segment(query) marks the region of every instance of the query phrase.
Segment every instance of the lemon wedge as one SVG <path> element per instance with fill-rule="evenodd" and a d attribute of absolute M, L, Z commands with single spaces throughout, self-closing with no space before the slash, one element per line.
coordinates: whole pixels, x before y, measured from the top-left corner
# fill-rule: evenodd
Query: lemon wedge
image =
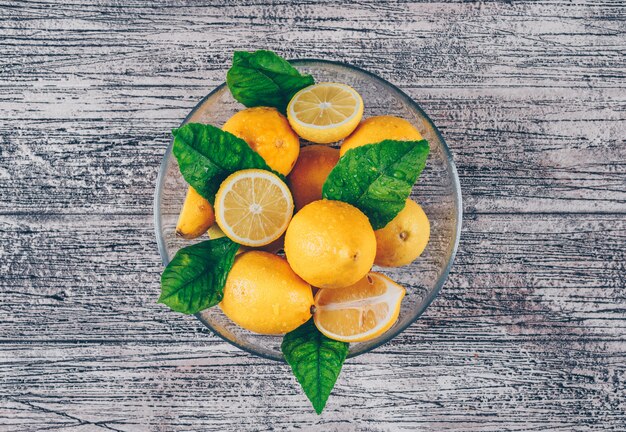
<path fill-rule="evenodd" d="M 363 102 L 361 96 L 351 87 L 344 84 L 329 82 L 324 82 L 307 87 L 296 93 L 289 103 L 287 109 L 288 120 L 293 130 L 301 137 L 315 143 L 326 144 L 341 140 L 351 134 L 358 125 L 363 115 Z"/>
<path fill-rule="evenodd" d="M 291 194 L 286 184 L 277 176 L 269 171 L 254 169 L 249 169 L 236 172 L 225 179 L 217 192 L 214 205 L 217 223 L 226 236 L 232 240 L 242 245 L 256 247 L 266 245 L 279 238 L 285 231 L 292 217 L 294 206 Z"/>
<path fill-rule="evenodd" d="M 214 225 L 215 219 L 213 206 L 191 186 L 188 189 L 184 203 L 180 213 L 176 228 L 176 234 L 181 237 L 187 239 L 193 239 L 203 234 Z"/>
<path fill-rule="evenodd" d="M 399 315 L 401 302 L 406 292 L 404 288 L 382 274 L 371 272 L 358 282 L 351 286 L 339 289 L 320 289 L 315 296 L 315 304 L 314 323 L 323 334 L 332 339 L 347 342 L 362 342 L 376 338 L 391 328 L 397 320 Z"/>

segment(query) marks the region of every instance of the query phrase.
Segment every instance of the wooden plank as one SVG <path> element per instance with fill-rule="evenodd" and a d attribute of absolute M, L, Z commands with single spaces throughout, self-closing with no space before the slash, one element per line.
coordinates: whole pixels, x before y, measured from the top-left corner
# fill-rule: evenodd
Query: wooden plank
<path fill-rule="evenodd" d="M 495 341 L 499 339 L 524 341 L 533 338 L 547 342 L 567 339 L 573 341 L 599 340 L 617 341 L 626 339 L 626 294 L 625 263 L 626 221 L 621 215 L 481 215 L 468 217 L 464 224 L 460 250 L 448 282 L 441 295 L 424 316 L 431 321 L 426 327 L 416 326 L 406 332 L 413 337 L 434 339 L 463 338 L 471 329 L 471 340 Z M 0 262 L 0 310 L 11 326 L 0 330 L 0 340 L 9 342 L 24 341 L 30 344 L 53 337 L 56 341 L 133 342 L 141 341 L 166 342 L 176 333 L 176 340 L 194 340 L 203 330 L 194 318 L 169 312 L 165 306 L 154 304 L 158 295 L 161 266 L 149 220 L 142 216 L 94 216 L 73 216 L 0 217 L 0 238 L 5 245 Z M 499 328 L 495 335 L 490 329 Z"/>
<path fill-rule="evenodd" d="M 579 92 L 579 101 L 567 100 L 564 90 L 530 92 L 526 100 L 511 100 L 501 90 L 488 97 L 484 94 L 452 97 L 449 90 L 432 90 L 426 96 L 431 114 L 442 130 L 452 149 L 461 178 L 466 212 L 603 212 L 626 213 L 626 144 L 622 132 L 626 126 L 621 109 L 626 99 L 607 103 L 594 98 L 591 91 Z M 38 211 L 67 214 L 76 213 L 134 214 L 150 212 L 159 164 L 169 140 L 168 130 L 176 125 L 194 103 L 190 101 L 187 108 L 178 110 L 167 123 L 144 118 L 128 126 L 121 124 L 109 130 L 104 124 L 115 120 L 96 121 L 85 119 L 68 124 L 64 119 L 34 122 L 26 129 L 6 131 L 3 135 L 3 180 L 0 184 L 0 194 L 5 197 L 0 204 L 0 213 L 11 214 Z M 503 119 L 499 121 L 489 120 L 476 124 L 476 117 Z M 533 107 L 537 100 L 549 107 L 538 110 Z M 40 128 L 46 129 L 46 137 L 41 137 Z M 486 98 L 477 103 L 475 98 Z"/>
<path fill-rule="evenodd" d="M 512 341 L 499 344 L 496 351 L 491 344 L 446 342 L 407 344 L 400 350 L 382 349 L 347 362 L 324 413 L 319 417 L 313 412 L 286 365 L 253 358 L 225 345 L 173 340 L 160 346 L 141 343 L 112 346 L 72 344 L 37 344 L 27 351 L 20 346 L 0 345 L 0 371 L 7 373 L 4 383 L 5 402 L 0 405 L 0 426 L 5 431 L 21 431 L 60 424 L 64 427 L 83 425 L 127 431 L 157 430 L 172 424 L 176 429 L 209 431 L 274 429 L 333 430 L 454 430 L 458 431 L 597 430 L 619 430 L 625 421 L 623 381 L 626 359 L 623 347 L 610 342 L 599 345 L 562 344 L 557 352 L 539 344 L 521 345 Z"/>

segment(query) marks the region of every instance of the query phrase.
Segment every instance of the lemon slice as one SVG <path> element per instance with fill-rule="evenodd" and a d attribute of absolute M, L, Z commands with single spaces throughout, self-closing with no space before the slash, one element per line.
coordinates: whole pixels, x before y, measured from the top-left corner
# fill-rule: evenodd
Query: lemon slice
<path fill-rule="evenodd" d="M 289 122 L 293 130 L 303 138 L 315 143 L 327 144 L 346 138 L 358 126 L 363 114 L 363 102 L 361 96 L 350 86 L 338 83 L 324 82 L 307 87 L 297 92 L 288 104 L 287 113 Z"/>
<path fill-rule="evenodd" d="M 290 191 L 284 182 L 277 176 L 269 171 L 254 169 L 237 171 L 225 179 L 217 192 L 214 205 L 217 223 L 226 236 L 240 244 L 254 247 L 266 245 L 279 238 L 285 231 L 292 217 L 294 205 Z"/>
<path fill-rule="evenodd" d="M 314 323 L 323 334 L 332 339 L 347 342 L 362 342 L 378 337 L 389 329 L 398 320 L 401 302 L 406 292 L 404 288 L 382 274 L 370 272 L 367 276 L 351 286 L 339 289 L 320 289 L 315 297 Z"/>

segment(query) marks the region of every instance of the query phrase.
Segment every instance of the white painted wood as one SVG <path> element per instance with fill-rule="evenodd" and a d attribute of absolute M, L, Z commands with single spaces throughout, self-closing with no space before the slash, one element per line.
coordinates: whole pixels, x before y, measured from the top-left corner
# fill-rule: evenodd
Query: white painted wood
<path fill-rule="evenodd" d="M 269 430 L 378 431 L 554 431 L 626 430 L 626 115 L 626 8 L 622 1 L 404 2 L 232 2 L 205 6 L 179 1 L 0 1 L 0 431 L 62 430 L 77 431 Z M 271 48 L 288 57 L 317 57 L 351 62 L 386 78 L 418 100 L 441 129 L 455 157 L 463 187 L 465 219 L 458 258 L 445 288 L 423 318 L 396 339 L 372 353 L 349 360 L 322 416 L 316 416 L 285 365 L 254 358 L 217 339 L 192 318 L 180 316 L 155 303 L 161 267 L 152 231 L 152 200 L 158 165 L 169 140 L 169 132 L 212 87 L 223 81 L 233 49 Z"/>

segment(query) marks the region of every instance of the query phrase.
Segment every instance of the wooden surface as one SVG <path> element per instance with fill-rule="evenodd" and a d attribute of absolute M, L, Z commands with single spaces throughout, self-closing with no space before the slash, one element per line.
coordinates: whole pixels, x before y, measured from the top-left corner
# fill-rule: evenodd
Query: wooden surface
<path fill-rule="evenodd" d="M 626 7 L 622 0 L 447 2 L 416 4 L 389 2 L 302 3 L 257 1 L 211 7 L 177 1 L 0 0 L 0 431 L 44 430 L 93 431 L 263 430 L 380 431 L 557 431 L 626 430 Z M 391 343 L 347 362 L 324 414 L 317 417 L 286 366 L 252 357 L 217 339 L 193 318 L 177 315 L 156 304 L 161 267 L 153 232 L 152 201 L 157 171 L 169 138 L 169 132 L 208 91 L 223 81 L 233 49 L 271 48 L 290 58 L 317 57 L 350 62 L 391 80 L 419 102 L 440 127 L 455 157 L 463 188 L 465 217 L 459 252 L 448 283 L 422 319 Z"/>

